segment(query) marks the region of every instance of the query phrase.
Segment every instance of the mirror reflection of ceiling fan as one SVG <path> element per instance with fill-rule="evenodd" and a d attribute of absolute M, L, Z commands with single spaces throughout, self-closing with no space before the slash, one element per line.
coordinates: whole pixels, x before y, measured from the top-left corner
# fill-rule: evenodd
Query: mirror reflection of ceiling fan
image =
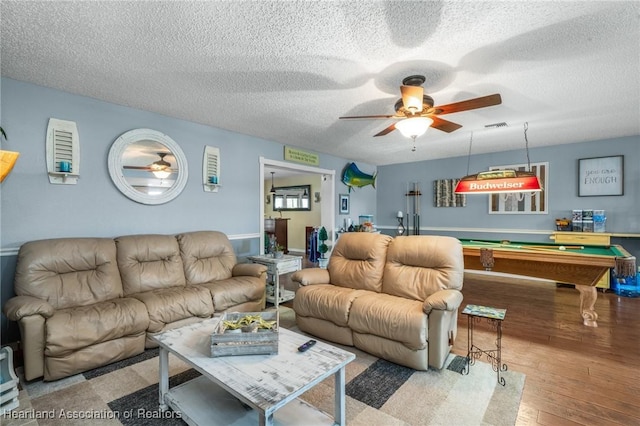
<path fill-rule="evenodd" d="M 440 118 L 442 115 L 471 110 L 501 104 L 501 96 L 497 94 L 490 95 L 444 105 L 434 106 L 433 98 L 425 94 L 422 85 L 426 79 L 421 75 L 414 75 L 404 78 L 400 88 L 402 97 L 394 105 L 396 113 L 391 115 L 344 116 L 338 119 L 400 119 L 373 136 L 385 136 L 397 128 L 403 135 L 414 139 L 424 133 L 430 127 L 449 133 L 461 128 L 459 124 Z"/>
<path fill-rule="evenodd" d="M 126 169 L 143 170 L 152 172 L 157 178 L 162 179 L 167 178 L 175 171 L 171 167 L 171 163 L 165 160 L 165 156 L 169 155 L 171 153 L 158 152 L 157 154 L 160 158 L 159 160 L 155 161 L 147 166 L 130 166 L 126 165 L 122 167 Z"/>

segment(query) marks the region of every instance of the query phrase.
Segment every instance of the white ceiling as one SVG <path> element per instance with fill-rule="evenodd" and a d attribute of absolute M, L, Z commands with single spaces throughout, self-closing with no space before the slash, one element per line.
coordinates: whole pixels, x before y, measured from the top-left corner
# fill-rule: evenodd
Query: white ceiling
<path fill-rule="evenodd" d="M 124 1 L 24 2 L 1 1 L 1 69 L 4 76 L 307 149 L 379 165 L 467 155 L 473 130 L 473 154 L 523 148 L 523 123 L 528 122 L 529 147 L 580 142 L 640 134 L 640 1 L 491 1 L 207 1 L 153 2 Z M 412 143 L 397 131 L 381 138 L 372 136 L 391 124 L 393 120 L 338 120 L 343 115 L 393 114 L 402 78 L 415 74 L 426 75 L 425 92 L 441 105 L 496 93 L 502 96 L 502 105 L 441 116 L 464 127 L 450 134 L 432 128 L 418 140 L 416 153 L 411 151 Z M 485 130 L 485 125 L 506 122 L 508 127 Z"/>

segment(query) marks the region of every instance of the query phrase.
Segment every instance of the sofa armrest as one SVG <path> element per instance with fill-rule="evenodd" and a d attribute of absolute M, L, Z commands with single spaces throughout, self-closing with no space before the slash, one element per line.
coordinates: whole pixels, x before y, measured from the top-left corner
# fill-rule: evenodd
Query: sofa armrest
<path fill-rule="evenodd" d="M 55 309 L 47 301 L 31 296 L 15 296 L 7 301 L 4 307 L 4 312 L 8 319 L 12 321 L 18 321 L 25 317 L 35 315 L 40 315 L 45 318 L 53 316 Z"/>
<path fill-rule="evenodd" d="M 260 278 L 266 273 L 267 269 L 265 265 L 254 263 L 239 263 L 234 266 L 232 270 L 232 276 L 251 276 L 255 277 Z"/>
<path fill-rule="evenodd" d="M 458 308 L 462 302 L 463 296 L 459 290 L 451 289 L 447 289 L 443 290 L 440 290 L 430 295 L 423 303 L 423 312 L 428 315 L 433 309 L 440 310 L 452 311 Z"/>
<path fill-rule="evenodd" d="M 307 268 L 294 272 L 291 276 L 291 280 L 303 286 L 317 284 L 330 284 L 330 277 L 329 273 L 327 269 L 317 268 Z"/>

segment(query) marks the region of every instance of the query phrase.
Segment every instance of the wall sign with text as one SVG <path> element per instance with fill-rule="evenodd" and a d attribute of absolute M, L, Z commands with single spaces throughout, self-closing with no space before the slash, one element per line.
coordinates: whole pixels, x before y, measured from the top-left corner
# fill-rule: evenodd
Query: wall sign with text
<path fill-rule="evenodd" d="M 621 196 L 624 192 L 624 155 L 616 156 L 579 159 L 579 196 Z"/>

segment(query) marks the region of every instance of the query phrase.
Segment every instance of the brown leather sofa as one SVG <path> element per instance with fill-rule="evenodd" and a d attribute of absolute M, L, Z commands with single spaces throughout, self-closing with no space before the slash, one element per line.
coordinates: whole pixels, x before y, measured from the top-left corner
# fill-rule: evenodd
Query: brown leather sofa
<path fill-rule="evenodd" d="M 55 380 L 139 354 L 146 348 L 157 346 L 149 337 L 157 333 L 201 320 L 222 311 L 259 311 L 265 308 L 266 266 L 239 262 L 226 235 L 216 231 L 199 231 L 175 235 L 133 235 L 114 238 L 69 238 L 34 241 L 23 244 L 19 251 L 14 285 L 16 296 L 5 302 L 4 311 L 9 320 L 17 321 L 21 332 L 25 379 L 30 380 L 43 376 L 45 380 Z"/>
<path fill-rule="evenodd" d="M 464 265 L 461 242 L 455 238 L 442 236 L 403 236 L 394 238 L 376 233 L 357 232 L 343 234 L 337 242 L 329 260 L 328 269 L 311 268 L 295 272 L 291 279 L 300 285 L 293 303 L 298 329 L 326 340 L 355 347 L 381 358 L 419 370 L 426 370 L 429 366 L 442 369 L 457 334 L 457 313 L 463 298 L 461 291 L 463 283 Z"/>

